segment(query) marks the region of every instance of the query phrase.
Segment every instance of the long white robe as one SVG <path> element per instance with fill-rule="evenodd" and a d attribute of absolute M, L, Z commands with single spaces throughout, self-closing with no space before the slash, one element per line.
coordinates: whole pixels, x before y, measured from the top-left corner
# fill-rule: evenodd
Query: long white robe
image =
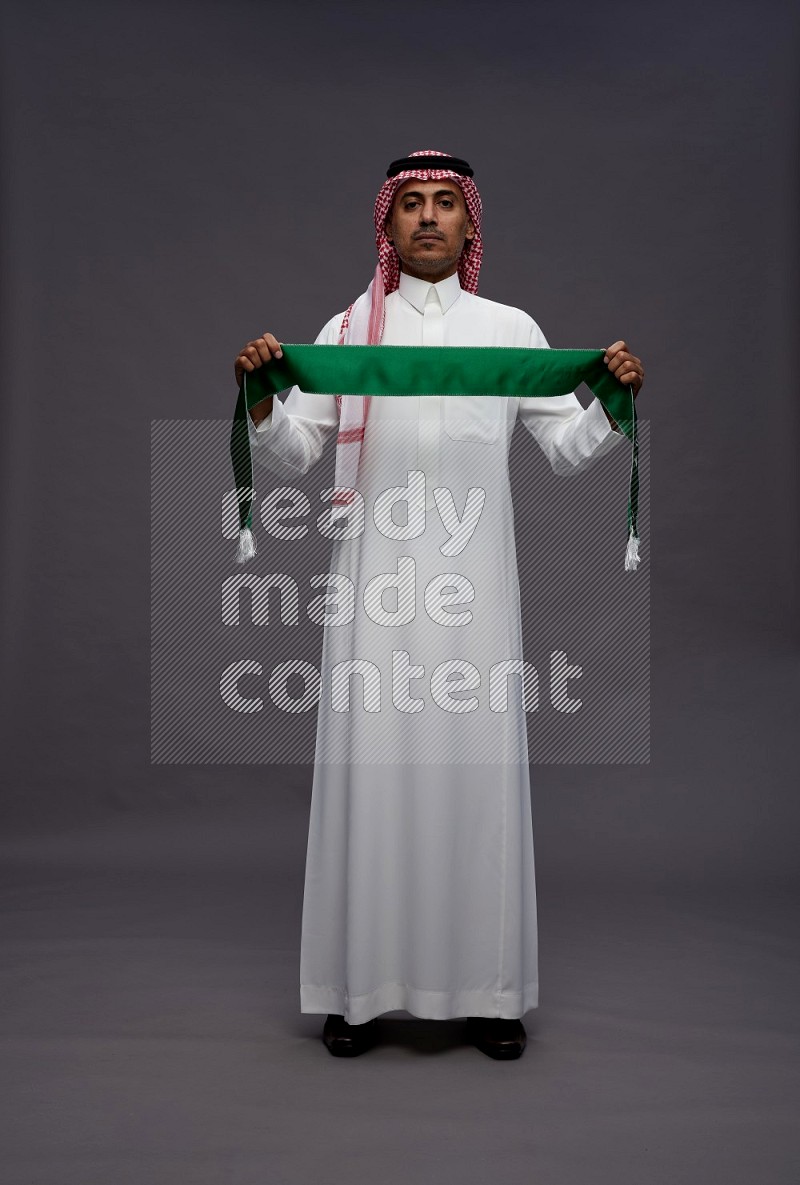
<path fill-rule="evenodd" d="M 365 508 L 362 533 L 334 541 L 330 572 L 348 576 L 356 593 L 350 619 L 338 599 L 339 622 L 325 627 L 302 923 L 299 999 L 303 1013 L 339 1013 L 355 1025 L 394 1009 L 437 1020 L 468 1015 L 518 1018 L 538 1005 L 537 919 L 529 774 L 522 677 L 500 679 L 490 702 L 490 671 L 494 664 L 522 659 L 519 591 L 507 452 L 518 415 L 558 473 L 577 473 L 624 438 L 612 428 L 596 398 L 585 410 L 572 394 L 554 398 L 381 397 L 371 400 L 357 483 Z M 384 344 L 415 345 L 548 347 L 539 326 L 523 311 L 466 293 L 454 275 L 434 286 L 402 273 L 399 290 L 387 296 Z M 248 418 L 253 457 L 280 482 L 308 472 L 339 425 L 334 397 L 293 389 L 257 430 Z M 416 534 L 423 507 L 418 498 L 405 521 L 401 507 L 392 512 L 396 530 L 373 514 L 377 497 L 391 488 L 413 487 L 412 473 L 424 474 L 424 530 Z M 365 604 L 364 592 L 371 578 L 410 567 L 414 566 L 413 604 L 408 580 L 404 592 Z M 453 554 L 454 512 L 463 516 L 469 489 L 482 504 L 469 536 Z M 364 674 L 349 678 L 350 702 L 340 699 L 349 682 L 339 683 L 338 711 L 333 709 L 333 667 L 349 659 L 359 660 Z M 324 327 L 316 342 L 335 344 L 342 313 Z M 459 683 L 448 683 L 448 662 L 458 662 Z M 402 625 L 378 615 L 403 609 Z M 397 676 L 397 654 L 413 669 Z M 466 614 L 461 625 L 448 624 L 455 613 Z"/>

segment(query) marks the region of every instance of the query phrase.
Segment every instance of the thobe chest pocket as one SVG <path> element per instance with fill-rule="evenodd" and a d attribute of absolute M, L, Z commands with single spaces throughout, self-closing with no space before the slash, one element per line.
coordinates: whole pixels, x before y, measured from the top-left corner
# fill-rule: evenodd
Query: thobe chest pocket
<path fill-rule="evenodd" d="M 444 398 L 444 423 L 446 434 L 453 440 L 477 443 L 495 443 L 498 439 L 506 402 L 505 398 L 493 396 L 466 396 Z"/>

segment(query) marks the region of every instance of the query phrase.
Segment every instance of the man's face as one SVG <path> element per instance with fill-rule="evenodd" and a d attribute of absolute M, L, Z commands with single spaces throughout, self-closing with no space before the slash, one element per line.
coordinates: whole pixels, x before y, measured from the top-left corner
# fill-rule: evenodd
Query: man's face
<path fill-rule="evenodd" d="M 466 240 L 474 239 L 475 229 L 469 215 L 461 188 L 456 182 L 409 179 L 398 188 L 385 227 L 387 237 L 394 243 L 404 272 L 433 283 L 455 273 Z"/>

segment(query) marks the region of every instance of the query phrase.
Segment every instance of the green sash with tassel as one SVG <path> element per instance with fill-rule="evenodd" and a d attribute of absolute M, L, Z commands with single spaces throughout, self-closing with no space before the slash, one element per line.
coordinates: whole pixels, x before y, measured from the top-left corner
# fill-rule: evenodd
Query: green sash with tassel
<path fill-rule="evenodd" d="M 245 374 L 238 396 L 231 435 L 231 457 L 239 501 L 240 543 L 238 558 L 242 561 L 254 553 L 252 534 L 253 473 L 247 419 L 249 409 L 268 396 L 295 385 L 305 392 L 334 395 L 404 396 L 551 397 L 568 394 L 584 381 L 632 444 L 627 520 L 625 570 L 635 570 L 638 564 L 638 447 L 635 405 L 632 388 L 619 383 L 603 361 L 604 350 L 587 350 L 497 347 L 334 346 L 282 344 L 283 356 Z"/>

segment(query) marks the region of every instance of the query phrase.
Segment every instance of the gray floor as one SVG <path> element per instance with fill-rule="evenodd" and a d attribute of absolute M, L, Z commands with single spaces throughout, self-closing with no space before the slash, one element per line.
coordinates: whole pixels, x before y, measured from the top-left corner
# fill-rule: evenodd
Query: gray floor
<path fill-rule="evenodd" d="M 358 1060 L 332 1059 L 319 1039 L 322 1017 L 300 1015 L 297 998 L 301 850 L 307 800 L 292 790 L 280 835 L 269 831 L 276 802 L 234 790 L 224 804 L 196 801 L 191 814 L 178 806 L 61 836 L 31 836 L 8 843 L 2 921 L 3 1181 L 16 1185 L 313 1182 L 548 1182 L 787 1184 L 797 1180 L 798 966 L 793 895 L 779 884 L 701 883 L 665 891 L 654 880 L 634 893 L 619 880 L 571 879 L 547 870 L 540 874 L 542 1005 L 526 1017 L 530 1044 L 519 1062 L 497 1064 L 463 1042 L 461 1021 L 436 1024 L 394 1013 L 379 1020 L 381 1044 Z"/>

